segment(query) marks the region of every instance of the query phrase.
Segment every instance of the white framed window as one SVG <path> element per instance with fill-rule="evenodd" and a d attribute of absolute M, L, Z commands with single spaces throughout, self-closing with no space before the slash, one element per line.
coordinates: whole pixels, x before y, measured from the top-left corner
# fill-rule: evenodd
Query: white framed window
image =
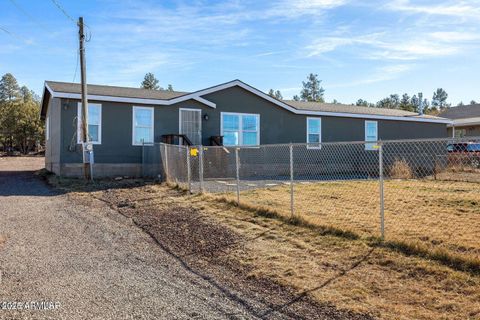
<path fill-rule="evenodd" d="M 378 125 L 377 121 L 365 121 L 365 140 L 366 142 L 373 141 L 373 143 L 365 143 L 365 150 L 378 150 L 376 142 L 378 141 Z"/>
<path fill-rule="evenodd" d="M 307 148 L 310 149 L 320 149 L 321 147 L 321 140 L 322 142 L 321 133 L 321 118 L 315 117 L 307 117 Z"/>
<path fill-rule="evenodd" d="M 154 107 L 141 107 L 133 106 L 132 123 L 132 145 L 152 144 L 154 141 Z"/>
<path fill-rule="evenodd" d="M 240 145 L 249 145 L 254 146 L 260 144 L 260 114 L 232 113 L 221 112 L 221 134 L 223 137 L 223 142 L 225 146 Z"/>
<path fill-rule="evenodd" d="M 88 127 L 89 141 L 93 144 L 101 144 L 102 130 L 102 104 L 88 103 L 87 117 L 88 123 Z M 83 135 L 82 130 L 82 122 L 81 124 L 82 116 L 82 105 L 79 101 L 77 108 L 77 143 L 81 144 Z"/>
<path fill-rule="evenodd" d="M 45 138 L 47 142 L 50 138 L 50 122 L 49 118 L 51 118 L 47 115 L 45 123 Z"/>

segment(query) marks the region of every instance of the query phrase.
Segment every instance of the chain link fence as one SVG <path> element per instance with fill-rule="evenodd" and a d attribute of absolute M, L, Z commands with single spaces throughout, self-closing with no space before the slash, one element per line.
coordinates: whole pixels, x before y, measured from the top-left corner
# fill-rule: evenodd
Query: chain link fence
<path fill-rule="evenodd" d="M 166 181 L 177 184 L 193 193 L 207 192 L 217 194 L 246 206 L 273 211 L 286 217 L 294 217 L 310 224 L 353 234 L 360 237 L 385 239 L 428 249 L 441 250 L 480 259 L 480 240 L 476 239 L 480 231 L 480 138 L 464 139 L 442 139 L 366 142 L 339 142 L 308 144 L 284 144 L 249 147 L 233 147 L 205 146 L 191 147 L 162 144 L 151 146 L 143 155 L 154 154 L 156 158 L 144 160 L 148 173 L 163 174 Z"/>

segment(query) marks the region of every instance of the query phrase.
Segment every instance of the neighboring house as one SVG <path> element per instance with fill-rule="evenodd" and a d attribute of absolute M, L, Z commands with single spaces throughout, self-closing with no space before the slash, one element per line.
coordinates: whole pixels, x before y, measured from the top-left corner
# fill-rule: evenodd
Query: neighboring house
<path fill-rule="evenodd" d="M 238 80 L 190 93 L 146 90 L 142 89 L 94 85 L 88 85 L 89 116 L 88 121 L 91 140 L 94 144 L 96 176 L 127 175 L 140 175 L 142 163 L 142 143 L 162 142 L 162 135 L 175 134 L 185 134 L 193 144 L 209 145 L 212 137 L 223 136 L 223 145 L 250 145 L 288 143 L 309 143 L 339 141 L 374 141 L 379 140 L 446 137 L 446 119 L 397 110 L 363 107 L 348 105 L 290 101 L 280 101 Z M 43 93 L 41 111 L 41 116 L 46 119 L 46 168 L 60 175 L 71 176 L 81 176 L 82 160 L 79 142 L 80 84 L 46 81 Z M 375 152 L 371 144 L 365 144 L 365 149 Z"/>
<path fill-rule="evenodd" d="M 448 136 L 457 137 L 480 137 L 480 104 L 471 104 L 473 105 L 468 105 L 453 107 L 447 109 L 440 113 L 440 117 L 451 119 L 452 123 L 448 125 Z"/>

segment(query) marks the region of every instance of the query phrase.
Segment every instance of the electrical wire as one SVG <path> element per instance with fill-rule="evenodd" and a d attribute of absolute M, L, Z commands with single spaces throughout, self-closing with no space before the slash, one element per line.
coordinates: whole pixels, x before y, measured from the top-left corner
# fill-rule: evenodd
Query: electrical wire
<path fill-rule="evenodd" d="M 41 23 L 33 16 L 29 13 L 14 0 L 10 0 L 11 3 L 21 12 L 33 22 L 39 26 L 43 29 L 48 32 L 50 32 L 46 26 Z"/>
<path fill-rule="evenodd" d="M 54 5 L 61 11 L 66 18 L 70 20 L 75 24 L 77 24 L 77 23 L 66 11 L 58 1 L 59 0 L 51 0 Z"/>
<path fill-rule="evenodd" d="M 13 37 L 23 41 L 28 41 L 28 40 L 18 34 L 15 33 L 10 31 L 4 27 L 0 25 L 0 30 L 4 31 L 7 34 Z"/>

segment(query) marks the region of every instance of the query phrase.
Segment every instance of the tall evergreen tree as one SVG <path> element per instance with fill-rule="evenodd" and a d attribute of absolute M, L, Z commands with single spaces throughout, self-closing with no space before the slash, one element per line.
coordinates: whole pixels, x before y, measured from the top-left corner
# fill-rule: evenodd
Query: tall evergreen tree
<path fill-rule="evenodd" d="M 13 100 L 19 97 L 19 93 L 20 89 L 17 81 L 15 77 L 10 73 L 5 73 L 2 77 L 0 81 L 0 101 L 8 101 Z"/>
<path fill-rule="evenodd" d="M 362 99 L 358 99 L 356 103 L 354 103 L 358 106 L 361 106 L 368 107 L 372 105 L 367 101 Z"/>
<path fill-rule="evenodd" d="M 269 96 L 270 94 L 270 96 L 275 98 L 279 100 L 282 100 L 283 98 L 283 96 L 279 90 L 274 91 L 273 89 L 270 89 L 268 93 Z"/>
<path fill-rule="evenodd" d="M 154 75 L 154 74 L 149 72 L 145 75 L 144 79 L 141 84 L 141 88 L 151 90 L 160 90 L 159 81 Z"/>
<path fill-rule="evenodd" d="M 31 151 L 35 148 L 37 143 L 43 142 L 43 123 L 39 118 L 40 109 L 38 96 L 26 86 L 19 88 L 17 81 L 13 75 L 9 74 L 5 74 L 0 81 L 0 141 L 3 145 L 3 149 L 12 150 L 16 149 L 24 153 Z"/>
<path fill-rule="evenodd" d="M 310 73 L 307 77 L 307 81 L 302 81 L 303 88 L 300 94 L 300 96 L 303 101 L 324 102 L 324 90 L 321 86 L 321 80 L 319 80 L 317 74 Z"/>
<path fill-rule="evenodd" d="M 172 92 L 174 91 L 173 86 L 170 84 L 169 84 L 166 90 Z"/>
<path fill-rule="evenodd" d="M 442 110 L 443 109 L 449 107 L 449 106 L 447 103 L 448 94 L 447 93 L 443 88 L 439 88 L 433 93 L 432 104 L 433 106 L 437 107 Z"/>
<path fill-rule="evenodd" d="M 414 112 L 417 109 L 415 105 L 414 106 L 410 97 L 407 93 L 404 93 L 401 98 L 399 108 L 403 110 L 408 111 Z"/>
<path fill-rule="evenodd" d="M 376 106 L 380 108 L 399 109 L 400 107 L 400 98 L 398 94 L 391 94 L 390 96 L 383 99 L 377 102 Z"/>

